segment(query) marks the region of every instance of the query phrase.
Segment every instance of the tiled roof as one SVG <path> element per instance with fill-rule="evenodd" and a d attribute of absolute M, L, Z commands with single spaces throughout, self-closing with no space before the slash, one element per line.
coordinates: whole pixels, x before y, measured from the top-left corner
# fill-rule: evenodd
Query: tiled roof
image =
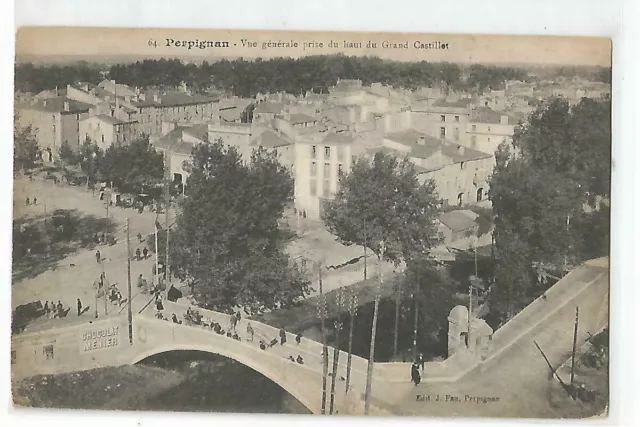
<path fill-rule="evenodd" d="M 106 115 L 97 115 L 93 117 L 93 118 L 97 119 L 111 125 L 120 124 L 125 122 L 117 118 Z M 91 116 L 90 118 L 87 119 L 91 119 Z"/>
<path fill-rule="evenodd" d="M 488 107 L 479 107 L 474 110 L 470 119 L 470 122 L 484 123 L 495 124 L 501 124 L 501 116 L 506 116 L 508 121 L 507 124 L 511 125 L 515 125 L 518 120 L 514 117 L 504 113 L 493 110 Z"/>
<path fill-rule="evenodd" d="M 306 114 L 298 113 L 292 113 L 288 121 L 293 125 L 298 124 L 306 123 L 311 122 L 315 122 L 319 120 L 315 118 Z"/>
<path fill-rule="evenodd" d="M 284 104 L 280 103 L 270 102 L 260 102 L 254 110 L 254 113 L 261 113 L 278 114 L 282 113 L 284 108 Z"/>
<path fill-rule="evenodd" d="M 453 231 L 456 232 L 472 229 L 476 226 L 476 219 L 478 216 L 475 212 L 468 210 L 453 210 L 455 211 L 446 212 L 440 215 L 439 220 L 440 222 Z"/>
<path fill-rule="evenodd" d="M 92 105 L 81 102 L 62 96 L 40 100 L 34 103 L 26 103 L 18 105 L 18 108 L 35 110 L 47 112 L 67 114 L 75 114 L 89 111 L 94 106 Z M 65 112 L 64 105 L 65 101 L 69 103 L 69 110 Z"/>
<path fill-rule="evenodd" d="M 467 161 L 478 160 L 482 159 L 491 158 L 492 154 L 487 153 L 467 147 L 461 146 L 450 142 L 446 142 L 442 147 L 442 150 L 444 154 L 452 159 L 454 163 L 459 163 Z M 463 147 L 462 152 L 459 151 L 459 147 Z"/>
<path fill-rule="evenodd" d="M 354 141 L 354 137 L 351 133 L 343 132 L 337 133 L 330 133 L 323 139 L 323 143 L 342 144 L 350 144 Z"/>
<path fill-rule="evenodd" d="M 294 142 L 285 136 L 271 129 L 268 129 L 263 132 L 260 135 L 254 142 L 258 145 L 267 148 L 275 148 L 294 144 Z"/>

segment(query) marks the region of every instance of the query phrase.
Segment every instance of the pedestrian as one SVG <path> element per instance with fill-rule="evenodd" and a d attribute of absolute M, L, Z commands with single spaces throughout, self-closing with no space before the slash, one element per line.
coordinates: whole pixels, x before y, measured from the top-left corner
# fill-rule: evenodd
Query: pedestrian
<path fill-rule="evenodd" d="M 140 248 L 137 248 L 135 252 L 135 257 L 138 262 L 141 258 L 141 252 Z M 145 258 L 146 260 L 146 257 Z"/>
<path fill-rule="evenodd" d="M 237 321 L 238 321 L 237 317 L 235 314 L 231 314 L 233 315 L 230 315 L 230 331 L 231 331 L 235 332 L 236 330 Z"/>
<path fill-rule="evenodd" d="M 264 340 L 260 340 L 259 344 L 259 348 L 262 350 L 266 350 L 266 344 Z"/>
<path fill-rule="evenodd" d="M 55 306 L 52 300 L 49 305 L 50 309 L 49 314 L 49 319 L 53 319 L 55 316 L 56 307 Z"/>
<path fill-rule="evenodd" d="M 26 199 L 26 205 L 29 206 L 30 204 L 30 200 L 28 196 Z"/>
<path fill-rule="evenodd" d="M 139 288 L 144 286 L 144 279 L 142 274 L 139 274 L 137 281 L 137 285 Z"/>
<path fill-rule="evenodd" d="M 417 363 L 420 367 L 423 374 L 424 372 L 424 363 L 425 365 L 424 357 L 423 353 L 420 353 L 417 359 Z"/>
<path fill-rule="evenodd" d="M 148 257 L 148 252 L 149 252 L 147 248 L 148 247 L 144 247 L 143 252 L 142 251 L 145 261 Z"/>
<path fill-rule="evenodd" d="M 304 363 L 303 359 L 299 354 L 296 359 L 296 362 L 299 364 L 303 365 Z"/>
<path fill-rule="evenodd" d="M 241 314 L 239 310 L 238 312 L 236 312 L 237 323 L 239 323 L 241 320 Z"/>
<path fill-rule="evenodd" d="M 82 312 L 82 304 L 80 298 L 77 298 L 77 315 L 80 316 Z"/>
<path fill-rule="evenodd" d="M 175 313 L 172 314 L 172 319 L 173 323 L 174 323 L 178 324 L 179 322 Z"/>
<path fill-rule="evenodd" d="M 57 306 L 56 305 L 57 310 L 57 314 L 59 318 L 61 318 L 63 313 L 63 306 L 59 299 Z"/>
<path fill-rule="evenodd" d="M 141 243 L 143 240 L 142 241 L 142 237 L 141 233 L 137 233 L 137 237 L 139 242 Z"/>
<path fill-rule="evenodd" d="M 97 250 L 95 254 L 96 259 L 97 263 L 100 263 L 101 259 L 101 255 L 99 250 Z"/>
<path fill-rule="evenodd" d="M 295 340 L 298 345 L 299 345 L 301 341 L 302 336 L 302 332 L 300 332 L 296 335 Z"/>
<path fill-rule="evenodd" d="M 35 196 L 33 199 L 33 205 L 37 205 L 37 199 Z"/>
<path fill-rule="evenodd" d="M 414 362 L 411 367 L 411 380 L 414 384 L 415 386 L 419 385 L 421 379 L 418 364 Z"/>
<path fill-rule="evenodd" d="M 43 309 L 46 316 L 49 317 L 49 310 L 50 312 L 48 301 L 45 301 L 45 303 Z"/>
<path fill-rule="evenodd" d="M 281 346 L 285 344 L 286 342 L 286 332 L 284 328 L 285 327 L 282 327 L 279 332 L 280 340 L 280 344 Z"/>
<path fill-rule="evenodd" d="M 254 336 L 254 331 L 250 323 L 248 323 L 247 326 L 246 330 L 249 337 L 249 341 L 253 342 Z"/>

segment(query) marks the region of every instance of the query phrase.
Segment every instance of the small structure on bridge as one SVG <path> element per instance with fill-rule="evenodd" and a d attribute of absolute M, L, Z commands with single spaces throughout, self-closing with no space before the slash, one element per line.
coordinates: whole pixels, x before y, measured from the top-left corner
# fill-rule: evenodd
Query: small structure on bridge
<path fill-rule="evenodd" d="M 458 305 L 452 309 L 448 318 L 449 325 L 448 336 L 448 357 L 450 357 L 460 350 L 465 350 L 484 359 L 489 352 L 494 330 L 482 319 L 474 318 L 469 322 L 468 310 L 466 306 Z"/>

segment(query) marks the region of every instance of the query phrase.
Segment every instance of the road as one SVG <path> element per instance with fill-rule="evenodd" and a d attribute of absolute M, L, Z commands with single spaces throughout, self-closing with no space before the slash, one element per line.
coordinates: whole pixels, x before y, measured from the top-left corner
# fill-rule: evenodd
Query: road
<path fill-rule="evenodd" d="M 12 282 L 12 307 L 35 300 L 61 302 L 63 306 L 72 308 L 70 314 L 76 317 L 76 299 L 80 298 L 85 307 L 90 306 L 90 311 L 82 316 L 95 315 L 95 293 L 93 284 L 99 277 L 103 268 L 110 283 L 117 284 L 121 292 L 126 296 L 127 275 L 126 270 L 127 253 L 126 244 L 126 217 L 130 218 L 131 249 L 133 254 L 138 247 L 142 250 L 146 242 L 138 242 L 137 237 L 138 232 L 144 236 L 153 233 L 156 213 L 146 211 L 141 214 L 134 210 L 115 207 L 109 207 L 109 217 L 117 223 L 116 244 L 112 246 L 102 245 L 90 250 L 82 249 L 58 262 L 56 266 L 34 277 Z M 80 187 L 62 186 L 37 178 L 32 182 L 23 178 L 16 178 L 14 185 L 14 218 L 37 215 L 51 212 L 56 209 L 76 209 L 83 213 L 102 217 L 106 216 L 106 206 L 104 201 L 100 201 L 98 196 Z M 141 261 L 132 261 L 131 274 L 134 292 L 137 292 L 136 279 L 140 273 L 150 282 L 152 275 L 153 258 Z M 39 199 L 37 206 L 27 206 L 24 202 L 26 197 Z M 102 265 L 96 262 L 95 249 L 99 249 L 103 259 Z M 100 302 L 98 311 L 100 316 L 104 315 L 104 303 Z M 53 322 L 64 323 L 72 321 L 72 319 L 57 319 Z M 163 224 L 165 217 L 163 213 L 158 220 Z M 116 311 L 115 307 L 109 306 L 109 312 Z"/>

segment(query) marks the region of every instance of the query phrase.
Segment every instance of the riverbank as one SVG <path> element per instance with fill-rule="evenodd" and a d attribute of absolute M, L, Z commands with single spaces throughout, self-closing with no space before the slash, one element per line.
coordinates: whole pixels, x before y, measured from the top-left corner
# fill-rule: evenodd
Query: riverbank
<path fill-rule="evenodd" d="M 178 372 L 149 366 L 134 365 L 135 366 L 109 367 L 77 372 L 55 375 L 41 375 L 23 379 L 12 384 L 12 392 L 14 405 L 18 407 L 80 409 L 100 409 L 133 410 L 144 405 L 147 401 L 164 392 L 178 386 L 185 381 L 186 376 Z"/>

